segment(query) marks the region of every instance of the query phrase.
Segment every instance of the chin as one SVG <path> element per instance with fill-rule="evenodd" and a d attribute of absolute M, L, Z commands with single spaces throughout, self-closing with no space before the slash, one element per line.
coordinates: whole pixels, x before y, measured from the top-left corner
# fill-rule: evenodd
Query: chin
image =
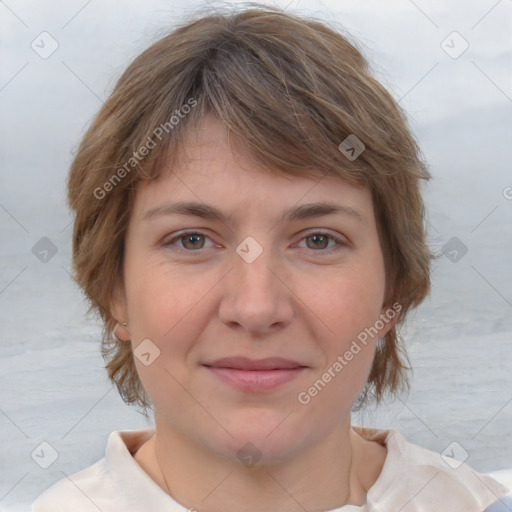
<path fill-rule="evenodd" d="M 241 434 L 236 436 L 232 439 L 226 440 L 223 446 L 210 447 L 221 456 L 230 460 L 239 462 L 244 466 L 250 467 L 257 466 L 267 466 L 276 465 L 287 462 L 293 459 L 298 449 L 297 444 L 299 443 L 288 435 L 286 440 L 265 438 L 263 434 L 259 440 L 250 435 Z"/>
<path fill-rule="evenodd" d="M 305 441 L 298 430 L 292 423 L 288 423 L 291 418 L 285 419 L 288 413 L 277 411 L 271 411 L 266 414 L 260 409 L 255 409 L 255 413 L 244 416 L 240 415 L 232 419 L 226 427 L 232 437 L 222 430 L 222 434 L 214 439 L 210 435 L 207 440 L 213 450 L 223 457 L 230 459 L 234 458 L 245 464 L 244 458 L 249 457 L 257 461 L 257 465 L 270 465 L 282 463 L 291 459 L 304 449 Z"/>

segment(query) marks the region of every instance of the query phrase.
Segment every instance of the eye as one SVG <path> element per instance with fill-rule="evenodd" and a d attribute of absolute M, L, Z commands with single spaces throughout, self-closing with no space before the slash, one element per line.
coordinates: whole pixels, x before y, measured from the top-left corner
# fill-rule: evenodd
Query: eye
<path fill-rule="evenodd" d="M 183 245 L 176 247 L 180 250 L 191 252 L 204 248 L 205 239 L 209 239 L 209 237 L 202 233 L 194 231 L 190 231 L 188 232 L 183 232 L 176 236 L 168 240 L 164 241 L 163 246 L 168 247 L 175 245 L 176 241 Z"/>
<path fill-rule="evenodd" d="M 306 248 L 315 250 L 317 252 L 331 252 L 332 249 L 336 251 L 343 247 L 348 245 L 346 241 L 343 239 L 326 232 L 320 231 L 309 234 L 301 240 L 306 240 Z M 332 246 L 326 251 L 317 251 L 317 249 L 327 249 L 329 241 L 331 241 L 340 246 L 336 248 Z M 312 241 L 308 244 L 308 240 Z"/>
<path fill-rule="evenodd" d="M 205 247 L 205 240 L 212 240 L 208 236 L 203 233 L 195 231 L 189 231 L 180 233 L 170 239 L 166 240 L 161 244 L 165 247 L 170 247 L 175 246 L 179 250 L 187 252 L 198 252 L 202 249 L 212 248 L 215 244 Z M 325 252 L 329 253 L 340 249 L 349 245 L 343 238 L 335 236 L 329 233 L 321 231 L 317 231 L 309 234 L 301 239 L 306 241 L 306 249 L 311 249 L 317 252 Z M 334 246 L 329 247 L 329 242 L 333 242 Z"/>

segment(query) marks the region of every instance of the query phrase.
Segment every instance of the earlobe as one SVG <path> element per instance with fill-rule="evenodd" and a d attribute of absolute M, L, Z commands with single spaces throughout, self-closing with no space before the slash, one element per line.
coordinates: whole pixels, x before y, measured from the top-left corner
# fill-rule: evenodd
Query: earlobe
<path fill-rule="evenodd" d="M 127 327 L 128 327 L 126 323 L 124 322 L 120 324 L 118 321 L 114 329 L 114 334 L 119 341 L 125 342 L 130 341 L 130 334 Z"/>
<path fill-rule="evenodd" d="M 111 303 L 111 313 L 113 317 L 117 322 L 117 323 L 114 329 L 114 334 L 118 340 L 123 341 L 130 341 L 130 335 L 126 321 L 127 317 L 126 304 L 124 297 L 121 291 L 118 289 L 114 294 Z"/>
<path fill-rule="evenodd" d="M 382 338 L 398 323 L 400 316 L 401 307 L 397 307 L 396 308 L 394 304 L 393 307 L 389 307 L 386 309 L 382 309 L 379 319 L 376 324 L 379 329 L 378 337 Z"/>

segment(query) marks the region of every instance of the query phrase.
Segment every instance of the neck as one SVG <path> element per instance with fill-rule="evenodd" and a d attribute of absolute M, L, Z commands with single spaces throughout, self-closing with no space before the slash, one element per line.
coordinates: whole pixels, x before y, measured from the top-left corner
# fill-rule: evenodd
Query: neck
<path fill-rule="evenodd" d="M 206 449 L 164 423 L 156 420 L 156 433 L 137 454 L 136 459 L 146 472 L 169 494 L 179 503 L 187 507 L 210 512 L 230 512 L 230 507 L 238 512 L 241 503 L 245 511 L 277 510 L 281 512 L 302 512 L 306 510 L 330 510 L 347 504 L 360 505 L 365 504 L 367 491 L 377 478 L 385 458 L 385 448 L 379 445 L 380 450 L 375 452 L 376 444 L 364 440 L 350 428 L 350 417 L 346 421 L 310 449 L 274 464 L 257 464 L 251 467 L 246 466 L 237 459 L 223 456 Z"/>

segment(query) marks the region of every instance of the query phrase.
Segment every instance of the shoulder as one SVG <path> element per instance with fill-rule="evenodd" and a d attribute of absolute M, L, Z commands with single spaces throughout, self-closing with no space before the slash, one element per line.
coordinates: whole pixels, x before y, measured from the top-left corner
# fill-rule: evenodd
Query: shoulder
<path fill-rule="evenodd" d="M 512 467 L 511 469 L 495 471 L 488 475 L 493 478 L 497 481 L 509 488 L 509 493 L 497 499 L 491 506 L 487 508 L 485 512 L 508 512 L 512 511 Z"/>
<path fill-rule="evenodd" d="M 497 499 L 493 504 L 486 508 L 484 512 L 510 512 L 512 509 L 512 493 L 510 493 Z"/>
<path fill-rule="evenodd" d="M 145 487 L 144 491 L 158 493 L 159 488 L 140 467 L 135 461 L 131 454 L 135 447 L 149 437 L 152 433 L 152 429 L 112 432 L 108 439 L 104 457 L 92 465 L 71 475 L 67 475 L 42 493 L 32 504 L 32 512 L 68 512 L 72 510 L 78 512 L 101 511 L 105 512 L 129 512 L 133 510 L 133 494 L 138 494 L 141 487 Z"/>
<path fill-rule="evenodd" d="M 392 429 L 357 429 L 359 433 L 369 439 L 385 445 L 387 449 L 387 455 L 379 478 L 368 492 L 368 499 L 384 509 L 399 509 L 403 512 L 422 510 L 429 510 L 448 511 L 481 512 L 509 493 L 510 489 L 490 476 L 476 471 L 468 465 L 455 459 L 456 455 L 452 452 L 442 454 L 408 442 L 403 435 Z"/>
<path fill-rule="evenodd" d="M 109 496 L 116 496 L 112 489 L 113 483 L 109 476 L 109 472 L 107 468 L 106 459 L 104 458 L 94 464 L 80 471 L 68 476 L 66 476 L 54 484 L 40 495 L 32 504 L 32 512 L 60 512 L 69 511 L 71 506 L 74 510 L 84 512 L 98 512 L 98 497 L 102 502 Z M 101 481 L 101 493 L 99 487 Z"/>

